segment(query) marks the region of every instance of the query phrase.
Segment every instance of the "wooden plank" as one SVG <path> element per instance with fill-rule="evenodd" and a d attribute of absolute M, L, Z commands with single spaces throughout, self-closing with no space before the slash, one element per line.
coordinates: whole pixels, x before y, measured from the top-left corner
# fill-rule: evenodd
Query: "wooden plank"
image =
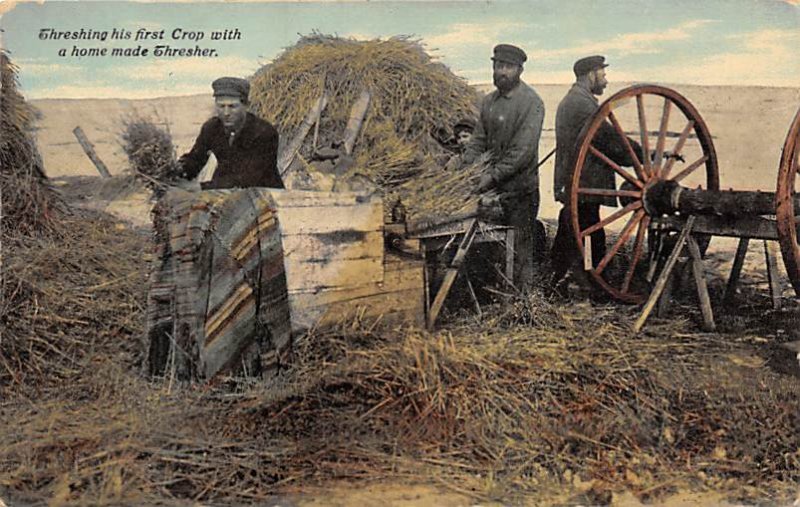
<path fill-rule="evenodd" d="M 696 234 L 709 234 L 719 236 L 740 238 L 744 236 L 754 239 L 765 239 L 778 240 L 777 229 L 775 220 L 761 217 L 730 217 L 706 215 L 691 215 L 697 217 L 692 230 Z M 677 216 L 668 216 L 653 219 L 658 227 L 679 232 L 684 226 L 686 218 Z"/>
<path fill-rule="evenodd" d="M 422 263 L 404 265 L 402 269 L 385 270 L 382 281 L 364 283 L 357 285 L 326 287 L 289 288 L 289 295 L 292 296 L 298 294 L 313 294 L 320 298 L 320 301 L 335 300 L 342 297 L 340 293 L 351 292 L 355 294 L 361 291 L 366 294 L 364 291 L 389 291 L 398 288 L 413 288 L 421 285 L 419 278 L 422 272 Z M 327 295 L 330 292 L 331 296 Z"/>
<path fill-rule="evenodd" d="M 319 98 L 308 112 L 293 138 L 280 154 L 278 158 L 278 166 L 281 176 L 285 176 L 290 166 L 312 126 L 318 123 L 320 117 L 327 104 L 328 99 L 327 94 L 323 93 L 323 95 Z"/>
<path fill-rule="evenodd" d="M 344 147 L 346 155 L 351 155 L 356 141 L 361 130 L 365 116 L 369 106 L 371 97 L 369 91 L 363 90 L 351 109 L 350 115 L 343 136 Z"/>
<path fill-rule="evenodd" d="M 782 291 L 780 283 L 777 261 L 777 252 L 775 242 L 764 240 L 764 248 L 767 267 L 767 273 L 773 309 L 778 311 L 781 307 L 781 301 Z"/>
<path fill-rule="evenodd" d="M 406 269 L 398 270 L 388 273 L 384 282 L 363 285 L 341 290 L 331 290 L 327 289 L 317 292 L 289 293 L 289 301 L 292 314 L 293 330 L 298 331 L 318 325 L 334 322 L 358 311 L 363 315 L 373 317 L 390 314 L 402 320 L 421 323 L 424 315 L 424 301 L 423 266 L 421 262 L 407 264 Z"/>
<path fill-rule="evenodd" d="M 726 304 L 730 304 L 733 302 L 741 272 L 743 267 L 747 251 L 749 244 L 750 238 L 746 237 L 742 237 L 739 241 L 734 259 L 732 269 L 727 284 L 723 300 Z"/>
<path fill-rule="evenodd" d="M 111 175 L 107 167 L 95 152 L 94 147 L 85 134 L 80 126 L 76 126 L 73 130 L 73 133 L 77 139 L 83 150 L 95 166 L 98 171 L 103 178 L 110 178 Z"/>
<path fill-rule="evenodd" d="M 286 189 L 260 189 L 257 191 L 268 192 L 275 202 L 279 210 L 288 207 L 314 207 L 361 206 L 371 204 L 383 206 L 382 197 L 377 194 L 369 194 L 362 192 L 351 192 L 343 191 L 339 192 L 325 191 L 313 191 Z"/>
<path fill-rule="evenodd" d="M 716 328 L 704 271 L 704 267 L 699 247 L 694 237 L 690 234 L 687 239 L 687 245 L 692 261 L 692 268 L 698 295 L 699 302 L 704 324 L 704 330 L 713 332 Z"/>
<path fill-rule="evenodd" d="M 384 249 L 383 234 L 379 231 L 359 231 L 341 230 L 328 233 L 319 233 L 288 235 L 283 235 L 282 239 L 284 255 L 287 261 L 292 263 L 317 259 L 327 259 L 332 262 L 342 260 L 369 257 L 382 257 Z"/>
<path fill-rule="evenodd" d="M 678 238 L 677 242 L 656 282 L 656 283 L 646 302 L 640 315 L 634 324 L 633 329 L 634 333 L 638 333 L 642 328 L 647 319 L 654 308 L 666 285 L 681 251 L 694 224 L 696 218 L 693 214 L 687 220 Z"/>
<path fill-rule="evenodd" d="M 287 285 L 289 290 L 307 289 L 320 290 L 325 288 L 354 286 L 383 281 L 383 262 L 382 257 L 366 257 L 358 259 L 348 259 L 331 262 L 286 262 L 285 266 L 287 279 Z"/>
<path fill-rule="evenodd" d="M 382 231 L 383 217 L 382 206 L 366 205 L 364 206 L 343 206 L 337 207 L 321 206 L 289 208 L 282 208 L 278 210 L 278 217 L 283 235 L 323 233 L 341 231 Z"/>
<path fill-rule="evenodd" d="M 477 231 L 478 219 L 473 219 L 465 232 L 458 249 L 447 271 L 428 314 L 427 327 L 432 330 L 439 313 L 460 269 L 462 263 L 468 252 Z"/>

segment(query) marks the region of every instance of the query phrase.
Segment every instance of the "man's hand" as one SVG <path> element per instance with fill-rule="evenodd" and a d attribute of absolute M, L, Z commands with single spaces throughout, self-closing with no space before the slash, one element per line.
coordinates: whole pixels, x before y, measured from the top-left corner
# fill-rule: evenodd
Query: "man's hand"
<path fill-rule="evenodd" d="M 483 174 L 473 192 L 475 194 L 480 194 L 484 193 L 489 190 L 494 186 L 494 182 L 491 176 L 487 174 Z"/>

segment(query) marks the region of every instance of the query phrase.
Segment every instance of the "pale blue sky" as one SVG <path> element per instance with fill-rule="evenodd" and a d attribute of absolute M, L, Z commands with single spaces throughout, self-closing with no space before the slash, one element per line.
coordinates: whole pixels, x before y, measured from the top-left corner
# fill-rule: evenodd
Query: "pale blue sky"
<path fill-rule="evenodd" d="M 474 84 L 491 80 L 489 57 L 494 43 L 509 42 L 523 47 L 532 59 L 526 66 L 525 79 L 533 83 L 565 83 L 572 80 L 571 67 L 575 59 L 589 54 L 604 53 L 611 63 L 610 77 L 616 81 L 706 84 L 800 86 L 800 12 L 797 0 L 678 0 L 670 2 L 647 0 L 551 0 L 311 2 L 175 3 L 80 1 L 20 2 L 0 18 L 4 44 L 19 67 L 23 92 L 30 98 L 57 97 L 153 97 L 207 92 L 210 80 L 222 74 L 249 75 L 312 30 L 365 39 L 409 34 L 423 40 L 432 54 Z M 194 47 L 194 43 L 169 40 L 173 28 L 206 32 L 200 46 L 217 48 L 219 58 L 166 58 L 58 57 L 59 48 L 76 46 L 104 48 L 168 44 L 174 47 Z M 39 29 L 76 30 L 83 28 L 110 32 L 113 28 L 132 30 L 141 27 L 156 30 L 165 29 L 167 40 L 155 42 L 39 40 Z M 209 42 L 210 31 L 237 27 L 242 33 L 242 41 Z"/>

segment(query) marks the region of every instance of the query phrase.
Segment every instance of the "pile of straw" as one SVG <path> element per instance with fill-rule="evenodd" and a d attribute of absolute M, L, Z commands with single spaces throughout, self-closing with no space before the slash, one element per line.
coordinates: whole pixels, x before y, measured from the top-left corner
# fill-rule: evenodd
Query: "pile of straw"
<path fill-rule="evenodd" d="M 727 357 L 749 348 L 752 338 L 693 334 L 687 321 L 652 322 L 644 335 L 632 338 L 628 330 L 635 312 L 583 303 L 560 307 L 535 294 L 485 311 L 483 320 L 468 317 L 433 335 L 411 328 L 384 328 L 372 322 L 348 321 L 326 332 L 299 339 L 291 369 L 283 372 L 271 391 L 233 378 L 197 389 L 182 387 L 170 380 L 148 382 L 140 376 L 134 350 L 142 316 L 141 266 L 135 236 L 125 234 L 125 245 L 111 246 L 121 233 L 95 216 L 69 226 L 84 233 L 69 252 L 101 251 L 88 259 L 49 250 L 28 260 L 34 267 L 23 277 L 40 295 L 38 308 L 18 308 L 19 332 L 43 337 L 36 369 L 28 369 L 13 386 L 58 384 L 59 389 L 39 388 L 35 401 L 22 402 L 12 388 L 0 396 L 0 482 L 9 496 L 83 504 L 152 502 L 173 499 L 239 503 L 263 501 L 277 493 L 337 479 L 431 481 L 479 499 L 501 498 L 507 501 L 553 494 L 576 495 L 591 487 L 603 493 L 627 489 L 648 500 L 678 488 L 713 489 L 744 497 L 782 501 L 800 478 L 800 390 L 796 379 L 778 379 L 768 370 L 738 366 Z M 42 272 L 48 267 L 75 274 L 57 279 Z"/>
<path fill-rule="evenodd" d="M 27 236 L 55 232 L 58 218 L 64 211 L 63 203 L 50 185 L 44 172 L 41 157 L 34 143 L 31 133 L 31 129 L 35 116 L 34 111 L 26 102 L 18 90 L 16 66 L 11 62 L 6 52 L 0 49 L 0 189 L 2 189 L 2 212 L 3 218 L 0 232 L 5 236 L 10 234 Z"/>
<path fill-rule="evenodd" d="M 58 222 L 60 235 L 55 239 L 47 238 L 29 239 L 16 245 L 5 256 L 6 267 L 5 296 L 0 307 L 2 350 L 0 357 L 0 399 L 13 395 L 35 396 L 43 390 L 64 388 L 64 381 L 83 375 L 95 365 L 91 361 L 115 362 L 127 352 L 139 354 L 143 347 L 136 338 L 143 330 L 144 298 L 143 289 L 145 285 L 143 247 L 149 242 L 146 234 L 132 231 L 127 227 L 98 212 L 76 210 Z"/>
<path fill-rule="evenodd" d="M 251 99 L 254 111 L 277 126 L 285 140 L 291 139 L 307 113 L 325 91 L 328 95 L 328 105 L 321 119 L 317 147 L 327 147 L 341 140 L 353 105 L 363 90 L 371 92 L 371 102 L 354 153 L 356 163 L 353 172 L 364 174 L 385 188 L 391 188 L 419 174 L 437 169 L 445 150 L 434 137 L 441 131 L 448 131 L 458 119 L 476 116 L 477 93 L 445 66 L 431 58 L 420 43 L 407 37 L 363 41 L 314 33 L 303 37 L 274 61 L 258 71 L 251 81 Z M 309 134 L 299 154 L 308 160 L 313 150 L 314 136 Z"/>
<path fill-rule="evenodd" d="M 134 175 L 143 181 L 145 185 L 153 191 L 156 197 L 164 194 L 167 184 L 174 178 L 178 171 L 178 164 L 176 158 L 176 152 L 169 129 L 161 129 L 152 119 L 137 115 L 122 119 L 123 129 L 121 136 L 122 148 L 128 159 L 130 168 Z"/>

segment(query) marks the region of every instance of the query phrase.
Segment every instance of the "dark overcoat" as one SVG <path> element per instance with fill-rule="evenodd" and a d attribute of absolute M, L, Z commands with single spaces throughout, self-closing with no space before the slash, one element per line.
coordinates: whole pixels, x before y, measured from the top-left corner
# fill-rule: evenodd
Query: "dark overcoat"
<path fill-rule="evenodd" d="M 558 200 L 566 204 L 572 183 L 573 169 L 578 151 L 579 136 L 584 126 L 599 108 L 598 99 L 588 90 L 576 82 L 559 104 L 556 115 L 556 153 L 554 179 L 554 194 Z M 607 121 L 600 126 L 591 143 L 601 152 L 621 166 L 632 166 L 633 162 L 620 136 L 611 124 Z M 615 189 L 615 172 L 603 162 L 592 154 L 588 154 L 581 173 L 581 187 L 604 189 Z M 609 206 L 617 206 L 617 197 L 595 196 L 582 195 L 581 202 L 594 203 Z M 640 161 L 642 154 L 641 146 L 633 140 L 628 139 Z"/>
<path fill-rule="evenodd" d="M 205 122 L 197 139 L 191 150 L 179 159 L 182 170 L 182 178 L 193 179 L 202 170 L 212 152 L 215 156 L 218 164 L 211 181 L 203 185 L 204 189 L 238 188 L 257 187 L 284 188 L 277 166 L 279 135 L 275 128 L 269 123 L 248 112 L 244 124 L 239 132 L 235 134 L 231 143 L 230 135 L 226 133 L 222 122 L 217 116 Z"/>

